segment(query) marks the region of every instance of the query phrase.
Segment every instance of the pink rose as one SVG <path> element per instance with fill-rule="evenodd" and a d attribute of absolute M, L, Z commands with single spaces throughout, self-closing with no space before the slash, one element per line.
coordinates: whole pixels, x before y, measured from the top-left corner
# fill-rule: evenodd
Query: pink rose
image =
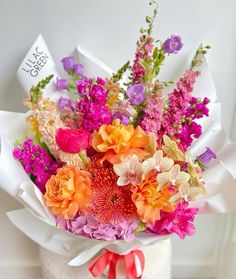
<path fill-rule="evenodd" d="M 89 132 L 83 129 L 67 129 L 59 128 L 57 131 L 55 138 L 57 144 L 60 149 L 65 152 L 70 153 L 79 153 L 80 151 L 85 149 L 91 146 L 91 136 Z"/>

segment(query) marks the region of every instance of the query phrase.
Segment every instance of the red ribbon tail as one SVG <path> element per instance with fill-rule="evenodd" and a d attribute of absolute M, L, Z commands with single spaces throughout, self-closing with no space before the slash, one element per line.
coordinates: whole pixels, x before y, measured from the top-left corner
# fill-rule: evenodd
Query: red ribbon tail
<path fill-rule="evenodd" d="M 99 276 L 103 273 L 105 269 L 109 264 L 111 260 L 112 254 L 111 252 L 107 251 L 101 255 L 93 260 L 89 265 L 89 270 L 94 277 L 98 277 Z"/>
<path fill-rule="evenodd" d="M 141 279 L 142 277 L 143 272 L 144 268 L 145 260 L 143 252 L 140 250 L 133 250 L 127 255 L 125 255 L 124 260 L 125 258 L 125 263 L 127 271 L 127 278 L 130 279 Z M 135 255 L 137 255 L 138 258 L 141 266 L 141 275 L 139 276 L 137 275 L 137 271 L 135 259 Z"/>
<path fill-rule="evenodd" d="M 130 279 L 141 279 L 144 268 L 144 265 L 145 261 L 143 252 L 140 250 L 134 250 L 129 253 L 130 254 L 125 255 L 121 255 L 108 251 L 106 251 L 101 255 L 92 261 L 89 265 L 89 270 L 94 277 L 97 277 L 101 275 L 105 270 L 107 266 L 109 266 L 108 277 L 108 279 L 116 279 L 116 267 L 117 263 L 120 259 L 124 259 L 127 273 L 127 278 Z M 135 256 L 137 256 L 139 260 L 141 267 L 141 275 L 139 276 L 137 275 L 137 271 L 135 259 Z"/>

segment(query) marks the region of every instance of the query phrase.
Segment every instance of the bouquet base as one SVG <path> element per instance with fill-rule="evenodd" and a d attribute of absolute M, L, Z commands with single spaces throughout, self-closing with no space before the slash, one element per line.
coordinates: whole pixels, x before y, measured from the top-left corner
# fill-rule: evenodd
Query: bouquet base
<path fill-rule="evenodd" d="M 145 265 L 143 274 L 142 279 L 171 279 L 171 239 L 166 239 L 157 242 L 151 245 L 139 247 L 141 248 L 144 254 L 145 258 Z M 72 267 L 67 264 L 71 260 L 66 257 L 55 254 L 41 247 L 40 250 L 40 259 L 42 270 L 43 275 L 43 279 L 90 279 L 94 278 L 88 270 L 88 263 L 78 267 Z M 117 279 L 126 279 L 126 275 L 117 272 Z M 107 278 L 106 274 L 95 278 L 103 279 Z"/>

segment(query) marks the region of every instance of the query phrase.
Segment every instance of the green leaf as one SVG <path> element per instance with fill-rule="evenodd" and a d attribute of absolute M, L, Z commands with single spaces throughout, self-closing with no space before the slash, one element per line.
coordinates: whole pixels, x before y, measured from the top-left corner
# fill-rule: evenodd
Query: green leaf
<path fill-rule="evenodd" d="M 147 227 L 145 223 L 141 222 L 140 222 L 137 228 L 136 227 L 135 233 L 141 232 L 146 230 Z"/>
<path fill-rule="evenodd" d="M 153 52 L 153 58 L 155 61 L 158 55 L 158 48 L 156 47 Z"/>
<path fill-rule="evenodd" d="M 152 21 L 151 17 L 150 16 L 146 16 L 146 21 L 147 23 L 151 23 Z"/>
<path fill-rule="evenodd" d="M 151 62 L 150 60 L 142 60 L 140 62 L 139 60 L 139 64 L 146 70 L 149 70 Z"/>

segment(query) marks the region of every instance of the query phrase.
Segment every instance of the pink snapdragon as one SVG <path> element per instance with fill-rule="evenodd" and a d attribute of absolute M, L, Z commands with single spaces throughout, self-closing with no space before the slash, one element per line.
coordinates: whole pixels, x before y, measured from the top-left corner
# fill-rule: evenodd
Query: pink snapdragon
<path fill-rule="evenodd" d="M 162 121 L 163 113 L 163 99 L 154 95 L 150 95 L 147 97 L 146 104 L 146 108 L 144 109 L 144 113 L 141 122 L 141 127 L 147 132 L 154 132 L 157 136 L 158 131 L 160 130 Z"/>
<path fill-rule="evenodd" d="M 178 134 L 181 127 L 183 117 L 185 117 L 188 108 L 190 104 L 191 98 L 192 98 L 191 93 L 193 89 L 193 86 L 196 80 L 197 74 L 196 72 L 191 70 L 187 70 L 182 78 L 177 82 L 177 88 L 173 92 L 169 94 L 168 99 L 168 107 L 166 111 L 163 115 L 162 129 L 161 130 L 160 137 L 164 134 L 171 136 Z"/>
<path fill-rule="evenodd" d="M 142 82 L 142 77 L 143 77 L 145 73 L 145 69 L 141 66 L 140 61 L 144 60 L 151 57 L 153 45 L 153 39 L 151 36 L 143 35 L 138 39 L 137 46 L 135 56 L 134 63 L 131 70 L 133 74 L 134 81 L 135 83 L 139 83 Z"/>

